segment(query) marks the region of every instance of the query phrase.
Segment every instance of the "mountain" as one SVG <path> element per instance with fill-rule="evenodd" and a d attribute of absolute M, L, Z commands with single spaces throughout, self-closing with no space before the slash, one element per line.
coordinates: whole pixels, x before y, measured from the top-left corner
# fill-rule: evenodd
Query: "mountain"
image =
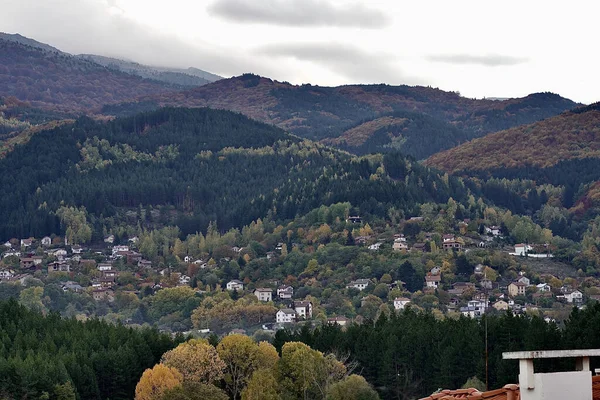
<path fill-rule="evenodd" d="M 33 39 L 28 38 L 19 34 L 11 34 L 0 32 L 0 40 L 8 41 L 20 44 L 26 46 L 31 47 L 42 50 L 47 52 L 51 52 L 63 54 L 68 54 L 61 51 L 56 48 L 44 43 L 39 42 Z"/>
<path fill-rule="evenodd" d="M 89 54 L 83 54 L 76 57 L 91 61 L 103 66 L 140 77 L 183 87 L 195 87 L 200 86 L 222 79 L 220 76 L 195 68 L 190 68 L 184 69 L 174 68 L 156 67 L 145 65 L 130 61 L 107 57 Z"/>
<path fill-rule="evenodd" d="M 169 108 L 105 122 L 82 118 L 75 122 L 37 133 L 0 159 L 0 186 L 12 189 L 0 197 L 0 237 L 39 237 L 61 230 L 55 210 L 64 205 L 85 206 L 95 225 L 95 231 L 101 237 L 105 224 L 127 223 L 127 212 L 136 212 L 141 207 L 152 207 L 159 210 L 161 224 L 178 225 L 185 234 L 206 229 L 210 221 L 216 221 L 220 229 L 239 227 L 266 216 L 276 220 L 290 219 L 321 206 L 347 201 L 357 207 L 356 213 L 385 217 L 390 208 L 416 213 L 420 204 L 427 202 L 447 202 L 449 197 L 466 202 L 468 191 L 458 179 L 444 177 L 396 154 L 360 158 L 287 134 L 281 129 L 260 123 L 236 113 L 206 109 Z"/>
<path fill-rule="evenodd" d="M 337 87 L 323 87 L 306 84 L 298 86 L 250 74 L 224 80 L 183 92 L 163 94 L 145 97 L 136 102 L 105 107 L 102 112 L 112 115 L 125 115 L 162 106 L 207 107 L 225 109 L 240 112 L 252 118 L 276 125 L 297 135 L 315 140 L 342 138 L 327 143 L 346 143 L 348 149 L 360 153 L 365 152 L 363 148 L 356 149 L 351 143 L 365 144 L 360 140 L 349 139 L 356 131 L 346 132 L 362 123 L 399 112 L 413 113 L 410 117 L 416 120 L 427 118 L 416 114 L 425 114 L 428 118 L 425 125 L 429 124 L 439 137 L 435 139 L 444 149 L 452 147 L 470 138 L 479 137 L 491 132 L 539 120 L 576 107 L 576 103 L 554 94 L 546 93 L 533 94 L 524 98 L 501 101 L 467 99 L 453 92 L 447 92 L 429 87 L 376 85 L 353 85 Z M 389 138 L 381 137 L 375 139 L 376 147 L 367 143 L 366 149 L 379 151 L 398 147 L 405 138 L 399 138 L 399 132 L 392 133 Z M 381 126 L 382 121 L 377 121 L 358 130 L 365 136 L 373 136 Z M 415 135 L 432 135 L 419 121 L 414 131 Z M 418 150 L 414 153 L 409 145 L 408 153 L 417 157 L 430 155 Z"/>
<path fill-rule="evenodd" d="M 476 139 L 457 147 L 434 155 L 427 160 L 425 164 L 451 172 L 492 170 L 500 168 L 513 168 L 536 167 L 546 168 L 554 166 L 561 161 L 594 157 L 600 157 L 600 103 L 574 112 L 569 112 L 531 124 L 520 126 L 488 135 L 482 138 Z"/>
<path fill-rule="evenodd" d="M 446 151 L 434 155 L 425 161 L 425 165 L 461 175 L 479 177 L 485 179 L 491 177 L 500 178 L 533 180 L 540 184 L 550 184 L 565 187 L 562 203 L 566 207 L 571 207 L 580 195 L 585 198 L 586 185 L 600 179 L 600 171 L 598 167 L 600 155 L 600 102 L 531 124 L 522 126 L 491 134 Z"/>
<path fill-rule="evenodd" d="M 92 62 L 80 59 L 65 53 L 49 51 L 38 46 L 32 46 L 11 40 L 0 39 L 0 94 L 4 97 L 14 96 L 21 101 L 27 102 L 36 108 L 71 113 L 80 113 L 107 103 L 120 102 L 140 96 L 166 92 L 176 90 L 165 83 L 147 80 L 107 68 Z"/>
<path fill-rule="evenodd" d="M 364 154 L 380 152 L 399 151 L 419 159 L 423 159 L 439 151 L 469 140 L 470 136 L 464 131 L 449 123 L 436 119 L 426 114 L 399 111 L 363 122 L 347 130 L 339 137 L 322 140 L 322 143 L 330 145 L 358 154 Z"/>

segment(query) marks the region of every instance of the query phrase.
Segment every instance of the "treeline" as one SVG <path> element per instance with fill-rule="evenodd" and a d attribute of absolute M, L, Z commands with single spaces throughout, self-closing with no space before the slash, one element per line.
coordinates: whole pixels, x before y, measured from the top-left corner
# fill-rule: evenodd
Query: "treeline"
<path fill-rule="evenodd" d="M 508 351 L 598 348 L 600 343 L 597 333 L 600 328 L 600 304 L 594 304 L 583 310 L 574 309 L 563 329 L 538 317 L 505 315 L 486 317 L 480 320 L 466 318 L 454 319 L 437 319 L 431 314 L 418 313 L 409 310 L 397 315 L 382 312 L 376 322 L 368 322 L 343 328 L 332 324 L 312 331 L 306 326 L 297 331 L 278 331 L 273 344 L 279 349 L 288 341 L 301 341 L 317 350 L 339 354 L 349 354 L 351 360 L 358 362 L 357 370 L 378 390 L 383 399 L 402 399 L 428 396 L 439 388 L 459 388 L 473 376 L 485 382 L 485 354 L 486 318 L 487 326 L 489 361 L 488 376 L 490 388 L 497 388 L 509 383 L 518 383 L 518 363 L 514 361 L 502 361 L 502 353 Z M 550 371 L 575 367 L 568 361 L 547 360 L 536 365 L 539 371 Z M 592 370 L 600 364 L 598 360 L 592 360 Z"/>
<path fill-rule="evenodd" d="M 292 219 L 322 205 L 349 201 L 364 215 L 386 216 L 390 207 L 403 210 L 408 215 L 417 214 L 419 205 L 425 202 L 446 202 L 450 196 L 460 202 L 466 201 L 468 192 L 463 183 L 456 178 L 444 176 L 396 153 L 359 159 L 288 135 L 278 129 L 230 112 L 205 109 L 176 109 L 170 108 L 104 123 L 82 118 L 75 123 L 34 135 L 28 143 L 17 147 L 0 162 L 0 185 L 11 190 L 0 198 L 0 237 L 39 237 L 64 230 L 55 211 L 63 205 L 85 206 L 97 240 L 123 210 L 134 210 L 151 206 L 160 209 L 160 223 L 179 225 L 183 234 L 204 231 L 211 221 L 216 221 L 221 230 L 240 227 L 267 215 L 276 220 Z M 89 145 L 94 142 L 105 143 L 101 146 Z"/>
<path fill-rule="evenodd" d="M 0 301 L 0 398 L 23 399 L 37 398 L 86 399 L 133 399 L 136 384 L 144 370 L 158 362 L 163 353 L 175 347 L 183 338 L 174 339 L 150 329 L 136 330 L 119 325 L 111 325 L 95 319 L 82 322 L 72 319 L 63 319 L 57 314 L 42 315 L 17 304 L 16 300 Z"/>

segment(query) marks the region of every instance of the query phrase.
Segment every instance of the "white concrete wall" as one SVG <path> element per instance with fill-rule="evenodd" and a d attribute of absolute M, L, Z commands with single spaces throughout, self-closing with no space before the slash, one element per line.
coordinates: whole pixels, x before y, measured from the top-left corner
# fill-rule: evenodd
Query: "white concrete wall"
<path fill-rule="evenodd" d="M 592 400 L 592 383 L 590 371 L 574 371 L 570 372 L 550 373 L 538 373 L 534 374 L 534 389 L 526 389 L 522 384 L 520 392 L 521 400 Z"/>

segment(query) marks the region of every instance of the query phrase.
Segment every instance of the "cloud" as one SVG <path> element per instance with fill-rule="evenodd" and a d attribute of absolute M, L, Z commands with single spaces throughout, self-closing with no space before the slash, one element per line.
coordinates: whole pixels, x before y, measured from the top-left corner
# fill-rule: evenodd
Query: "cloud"
<path fill-rule="evenodd" d="M 386 53 L 370 53 L 352 45 L 327 42 L 317 43 L 285 43 L 268 45 L 257 49 L 257 53 L 275 57 L 283 57 L 315 63 L 325 67 L 336 73 L 354 82 L 385 83 L 419 83 L 416 79 L 406 76 L 396 64 L 398 60 L 393 55 Z"/>
<path fill-rule="evenodd" d="M 522 64 L 530 61 L 526 58 L 509 56 L 505 55 L 492 54 L 482 55 L 460 54 L 438 54 L 436 55 L 430 55 L 426 57 L 427 60 L 433 62 L 438 62 L 462 65 L 470 64 L 473 65 L 479 65 L 491 67 L 504 66 L 512 66 Z"/>
<path fill-rule="evenodd" d="M 325 0 L 217 0 L 207 8 L 209 14 L 237 23 L 259 23 L 297 27 L 322 26 L 353 27 L 375 29 L 387 26 L 391 21 L 389 17 L 381 11 L 369 8 L 359 3 L 347 4 L 343 6 L 336 6 Z"/>

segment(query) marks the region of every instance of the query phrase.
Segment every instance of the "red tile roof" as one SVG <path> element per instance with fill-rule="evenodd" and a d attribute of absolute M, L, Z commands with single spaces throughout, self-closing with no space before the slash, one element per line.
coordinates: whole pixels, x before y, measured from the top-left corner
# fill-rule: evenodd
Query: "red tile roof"
<path fill-rule="evenodd" d="M 481 392 L 475 389 L 444 390 L 440 392 L 421 399 L 422 400 L 520 400 L 519 386 L 515 384 L 509 384 L 500 389 L 485 392 Z M 600 400 L 600 376 L 592 376 L 592 396 L 593 400 Z"/>
<path fill-rule="evenodd" d="M 485 392 L 481 392 L 475 389 L 443 390 L 442 392 L 434 394 L 420 400 L 520 400 L 519 386 L 514 384 L 509 384 L 500 389 Z"/>

